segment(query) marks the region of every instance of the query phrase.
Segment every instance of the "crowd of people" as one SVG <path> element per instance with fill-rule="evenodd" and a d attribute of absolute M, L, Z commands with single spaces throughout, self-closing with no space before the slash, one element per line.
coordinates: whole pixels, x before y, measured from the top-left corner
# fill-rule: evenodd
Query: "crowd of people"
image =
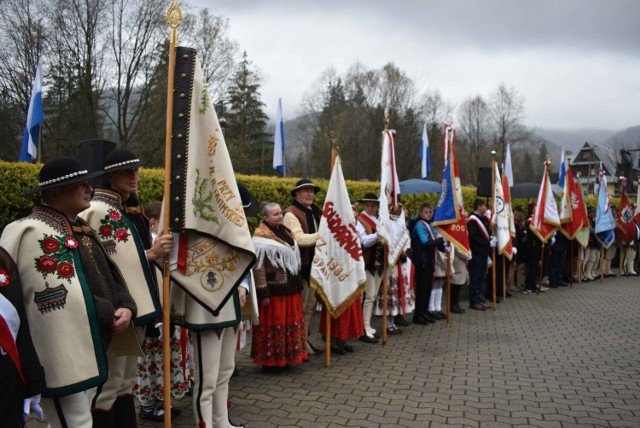
<path fill-rule="evenodd" d="M 0 240 L 0 345 L 3 351 L 0 360 L 5 382 L 0 416 L 5 427 L 21 426 L 23 419 L 23 399 L 42 417 L 46 416 L 53 427 L 136 427 L 136 397 L 139 401 L 139 417 L 158 421 L 164 419 L 162 357 L 158 271 L 153 262 L 170 256 L 175 248 L 173 235 L 159 230 L 160 202 L 152 202 L 145 209 L 138 197 L 140 159 L 128 149 L 116 149 L 106 157 L 103 170 L 91 174 L 76 160 L 64 158 L 47 162 L 40 171 L 38 186 L 26 193 L 40 192 L 42 201 L 29 216 L 7 225 Z M 465 314 L 460 301 L 461 289 L 469 285 L 469 309 L 485 312 L 494 296 L 493 269 L 500 274 L 494 276 L 497 302 L 518 288 L 525 293 L 540 293 L 551 287 L 563 287 L 573 280 L 591 281 L 602 275 L 613 275 L 612 262 L 619 247 L 624 275 L 636 275 L 636 241 L 604 251 L 593 234 L 595 209 L 587 209 L 592 232 L 585 252 L 559 232 L 543 247 L 530 228 L 532 206 L 527 219 L 523 210 L 515 208 L 514 260 L 491 256 L 497 240 L 492 236 L 486 200 L 476 199 L 467 222 L 471 257 L 462 253 L 440 235 L 432 223 L 434 208 L 425 202 L 413 216 L 403 207 L 389 207 L 394 220 L 405 219 L 406 246 L 394 266 L 385 266 L 385 242 L 379 235 L 379 199 L 373 192 L 351 202 L 366 270 L 366 284 L 362 298 L 350 303 L 338 318 L 331 318 L 330 337 L 326 337 L 326 310 L 322 307 L 319 331 L 311 331 L 312 320 L 320 305 L 310 281 L 321 211 L 314 200 L 319 189 L 310 179 L 300 179 L 291 190 L 292 203 L 286 208 L 265 200 L 261 207 L 262 221 L 252 234 L 257 263 L 235 291 L 241 308 L 254 290 L 258 301 L 259 323 L 253 325 L 250 357 L 267 371 L 282 370 L 323 353 L 322 340 L 329 341 L 331 352 L 340 356 L 354 351 L 349 339 L 375 345 L 381 338 L 373 318 L 386 311 L 386 325 L 380 326 L 390 335 L 402 334 L 402 328 L 412 324 L 427 326 L 445 319 L 448 313 Z M 228 416 L 228 385 L 233 373 L 239 321 L 216 328 L 210 312 L 196 313 L 201 322 L 181 328 L 179 320 L 171 329 L 171 392 L 177 399 L 191 392 L 197 426 L 234 427 Z M 248 216 L 258 211 L 244 185 L 238 188 Z M 88 180 L 104 174 L 106 184 L 93 189 Z M 388 282 L 386 305 L 381 283 Z M 445 283 L 450 283 L 449 299 L 444 298 Z"/>

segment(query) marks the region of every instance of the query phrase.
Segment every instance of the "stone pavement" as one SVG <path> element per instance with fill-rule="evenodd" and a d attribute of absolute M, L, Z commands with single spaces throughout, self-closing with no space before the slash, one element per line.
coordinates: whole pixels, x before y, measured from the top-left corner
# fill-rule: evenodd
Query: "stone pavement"
<path fill-rule="evenodd" d="M 248 356 L 248 346 L 237 355 L 237 365 L 241 374 L 231 382 L 231 420 L 247 427 L 331 427 L 344 426 L 365 427 L 388 426 L 412 427 L 445 426 L 493 427 L 506 426 L 576 427 L 592 426 L 640 427 L 640 278 L 613 278 L 549 291 L 541 295 L 515 294 L 493 312 L 468 311 L 463 315 L 455 315 L 449 328 L 442 321 L 432 326 L 410 325 L 400 336 L 390 336 L 386 346 L 353 342 L 356 353 L 333 357 L 330 368 L 324 368 L 324 357 L 312 357 L 309 362 L 280 373 L 267 373 L 252 363 Z M 173 422 L 173 427 L 194 427 L 190 403 L 187 399 L 173 403 L 183 411 Z M 159 423 L 139 421 L 141 426 L 163 426 Z M 321 342 L 315 333 L 315 344 Z"/>

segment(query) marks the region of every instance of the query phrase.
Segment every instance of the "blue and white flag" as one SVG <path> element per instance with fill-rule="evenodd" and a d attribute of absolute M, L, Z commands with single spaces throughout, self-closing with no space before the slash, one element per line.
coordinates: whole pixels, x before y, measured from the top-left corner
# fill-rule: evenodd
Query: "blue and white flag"
<path fill-rule="evenodd" d="M 511 157 L 510 148 L 510 144 L 507 144 L 506 152 L 505 157 L 504 169 L 503 173 L 507 178 L 509 188 L 513 187 L 514 183 L 514 182 Z"/>
<path fill-rule="evenodd" d="M 421 175 L 423 180 L 427 180 L 429 177 L 431 169 L 431 162 L 429 145 L 427 131 L 427 126 L 425 122 L 423 129 L 422 139 L 420 152 L 421 166 Z"/>
<path fill-rule="evenodd" d="M 35 76 L 33 83 L 30 101 L 24 133 L 22 146 L 19 160 L 22 162 L 31 162 L 37 158 L 38 126 L 44 122 L 44 115 L 42 101 L 41 72 L 40 64 L 38 63 Z"/>
<path fill-rule="evenodd" d="M 273 168 L 285 177 L 287 176 L 287 172 L 285 158 L 285 141 L 281 99 L 278 99 L 278 106 L 275 133 L 274 143 L 273 164 Z"/>
<path fill-rule="evenodd" d="M 615 241 L 615 232 L 616 222 L 610 208 L 610 203 L 607 190 L 607 182 L 603 171 L 601 169 L 598 193 L 598 202 L 596 214 L 595 232 L 595 236 L 598 240 L 605 248 L 609 248 Z"/>
<path fill-rule="evenodd" d="M 565 151 L 564 147 L 562 148 L 560 165 L 559 169 L 558 186 L 564 189 L 564 185 L 567 168 L 566 162 Z"/>

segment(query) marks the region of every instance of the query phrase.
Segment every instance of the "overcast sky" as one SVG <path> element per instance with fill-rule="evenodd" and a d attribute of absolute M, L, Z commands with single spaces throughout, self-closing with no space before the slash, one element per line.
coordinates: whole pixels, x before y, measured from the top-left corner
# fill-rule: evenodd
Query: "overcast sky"
<path fill-rule="evenodd" d="M 328 67 L 332 66 L 341 74 L 357 61 L 369 68 L 378 68 L 391 61 L 412 78 L 421 91 L 438 89 L 444 98 L 457 105 L 466 98 L 479 94 L 486 97 L 502 82 L 514 87 L 525 99 L 525 123 L 530 126 L 549 128 L 595 128 L 619 130 L 640 124 L 640 0 L 316 0 L 231 0 L 227 1 L 191 0 L 191 4 L 208 7 L 212 13 L 230 18 L 230 35 L 262 71 L 265 78 L 262 89 L 263 102 L 267 103 L 267 113 L 273 120 L 278 97 L 282 97 L 285 120 L 298 114 L 301 97 Z"/>

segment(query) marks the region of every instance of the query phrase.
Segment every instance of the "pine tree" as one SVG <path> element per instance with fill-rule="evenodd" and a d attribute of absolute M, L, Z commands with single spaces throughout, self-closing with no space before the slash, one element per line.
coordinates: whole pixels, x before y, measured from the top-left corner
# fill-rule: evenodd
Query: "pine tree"
<path fill-rule="evenodd" d="M 256 173 L 264 174 L 269 171 L 268 167 L 270 156 L 269 147 L 273 144 L 269 139 L 270 135 L 265 130 L 268 118 L 264 111 L 264 104 L 261 100 L 259 90 L 261 82 L 261 78 L 244 52 L 242 60 L 233 76 L 229 90 L 226 105 L 228 109 L 226 113 L 227 125 L 225 137 L 232 161 L 236 171 L 249 174 Z"/>

